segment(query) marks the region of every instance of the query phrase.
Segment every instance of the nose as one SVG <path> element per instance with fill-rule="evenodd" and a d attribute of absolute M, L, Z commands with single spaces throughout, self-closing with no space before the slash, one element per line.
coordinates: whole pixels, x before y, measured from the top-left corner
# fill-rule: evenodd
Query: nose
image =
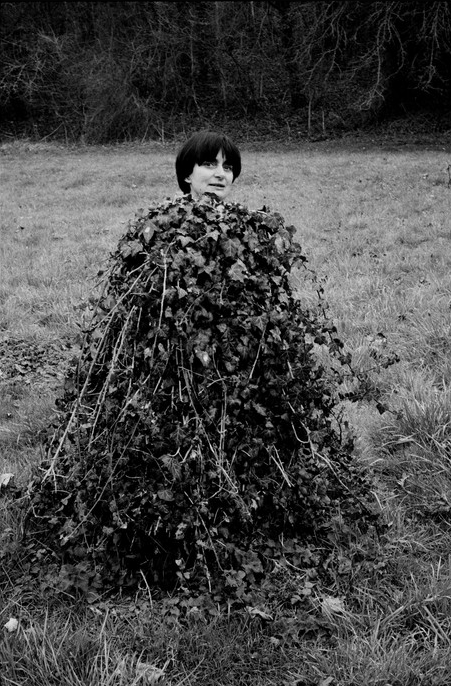
<path fill-rule="evenodd" d="M 224 177 L 225 175 L 225 174 L 222 163 L 220 163 L 216 166 L 215 171 L 215 176 L 220 177 Z"/>

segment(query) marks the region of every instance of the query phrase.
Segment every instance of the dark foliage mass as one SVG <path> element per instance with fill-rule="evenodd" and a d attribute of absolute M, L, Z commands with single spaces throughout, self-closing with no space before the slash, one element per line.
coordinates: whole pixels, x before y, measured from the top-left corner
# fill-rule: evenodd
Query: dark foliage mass
<path fill-rule="evenodd" d="M 322 299 L 299 245 L 293 241 L 294 227 L 286 226 L 282 216 L 263 211 L 251 212 L 239 204 L 224 204 L 213 198 L 196 202 L 187 197 L 155 206 L 132 222 L 112 258 L 79 359 L 72 366 L 60 404 L 61 419 L 49 443 L 48 455 L 29 487 L 28 539 L 41 556 L 52 553 L 67 584 L 105 588 L 120 585 L 135 587 L 144 575 L 150 586 L 239 598 L 262 579 L 275 562 L 288 559 L 296 566 L 318 570 L 330 552 L 328 542 L 347 527 L 364 533 L 374 521 L 368 478 L 353 456 L 353 439 L 339 415 L 340 390 L 347 361 L 334 327 L 324 314 Z M 316 297 L 310 307 L 297 293 L 300 285 Z M 335 362 L 325 366 L 326 354 Z"/>
<path fill-rule="evenodd" d="M 323 135 L 358 128 L 370 123 L 424 113 L 428 131 L 450 129 L 449 103 L 451 95 L 451 11 L 449 2 L 344 1 L 324 0 L 318 2 L 275 0 L 267 2 L 8 2 L 0 3 L 0 126 L 4 134 L 47 136 L 98 143 L 120 140 L 166 138 L 204 124 L 269 133 Z"/>

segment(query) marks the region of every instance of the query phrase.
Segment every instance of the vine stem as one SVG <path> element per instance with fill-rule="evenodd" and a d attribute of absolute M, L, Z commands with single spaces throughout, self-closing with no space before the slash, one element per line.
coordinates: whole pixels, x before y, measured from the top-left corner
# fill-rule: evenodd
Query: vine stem
<path fill-rule="evenodd" d="M 105 318 L 107 324 L 96 350 L 90 365 L 85 381 L 81 390 L 77 395 L 77 399 L 75 403 L 63 433 L 51 460 L 49 467 L 44 473 L 41 481 L 44 481 L 51 477 L 53 478 L 56 491 L 56 479 L 55 466 L 62 449 L 80 409 L 81 401 L 90 383 L 93 369 L 99 358 L 113 319 L 113 314 L 117 309 L 120 303 L 132 292 L 136 285 L 142 277 L 143 272 L 141 269 L 136 278 L 128 289 L 118 300 L 115 305 Z"/>

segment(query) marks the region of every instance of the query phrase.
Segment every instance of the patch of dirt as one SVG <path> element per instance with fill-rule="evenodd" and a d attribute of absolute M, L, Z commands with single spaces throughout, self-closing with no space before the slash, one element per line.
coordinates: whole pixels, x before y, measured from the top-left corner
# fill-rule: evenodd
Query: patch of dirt
<path fill-rule="evenodd" d="M 61 342 L 36 342 L 5 337 L 0 339 L 0 458 L 17 453 L 22 455 L 25 446 L 34 445 L 39 439 L 40 431 L 44 430 L 56 408 L 55 403 L 58 394 L 62 388 L 69 362 L 76 353 L 76 349 Z"/>
<path fill-rule="evenodd" d="M 47 382 L 49 386 L 54 387 L 60 383 L 64 375 L 68 362 L 76 353 L 76 349 L 65 344 L 57 342 L 45 343 L 29 342 L 31 341 L 4 338 L 0 340 L 0 388 L 3 382 L 18 378 L 28 384 L 35 381 Z"/>

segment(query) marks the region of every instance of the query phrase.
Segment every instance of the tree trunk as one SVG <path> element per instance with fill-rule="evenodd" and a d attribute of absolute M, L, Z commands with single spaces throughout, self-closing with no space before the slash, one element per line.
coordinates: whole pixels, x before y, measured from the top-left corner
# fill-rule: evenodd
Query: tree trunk
<path fill-rule="evenodd" d="M 290 93 L 290 100 L 292 109 L 297 110 L 306 106 L 308 102 L 303 92 L 296 46 L 295 15 L 293 9 L 293 5 L 298 4 L 285 0 L 280 0 L 272 4 L 278 10 L 280 17 L 280 27 L 281 31 L 280 36 L 282 45 L 285 68 L 287 73 Z"/>

